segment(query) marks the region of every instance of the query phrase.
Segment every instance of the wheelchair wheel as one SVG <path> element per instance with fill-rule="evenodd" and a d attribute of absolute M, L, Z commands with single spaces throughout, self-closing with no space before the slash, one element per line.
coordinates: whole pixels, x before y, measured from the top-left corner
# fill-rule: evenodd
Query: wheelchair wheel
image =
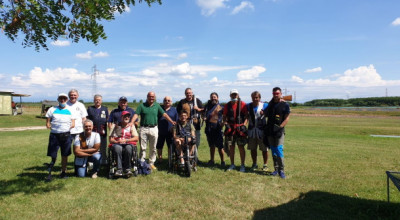
<path fill-rule="evenodd" d="M 168 160 L 169 172 L 174 173 L 176 173 L 178 170 L 178 158 L 175 146 L 176 145 L 172 144 L 171 145 L 169 149 L 169 155 Z"/>
<path fill-rule="evenodd" d="M 190 147 L 188 146 L 187 145 L 184 157 L 185 163 L 185 173 L 187 177 L 190 177 L 191 175 L 192 170 L 192 166 L 190 158 Z"/>
<path fill-rule="evenodd" d="M 115 165 L 114 162 L 114 155 L 111 149 L 112 148 L 108 148 L 108 155 L 109 155 L 107 159 L 108 163 L 108 169 L 109 167 L 108 172 L 109 170 L 108 174 L 108 178 L 111 179 L 114 177 L 115 168 L 114 165 Z"/>
<path fill-rule="evenodd" d="M 138 174 L 139 163 L 138 162 L 138 155 L 137 146 L 135 145 L 133 145 L 132 160 L 132 164 L 133 176 L 135 176 L 135 178 Z"/>
<path fill-rule="evenodd" d="M 191 160 L 192 167 L 194 171 L 197 171 L 198 157 L 198 152 L 197 147 L 194 147 L 193 156 L 193 158 Z"/>

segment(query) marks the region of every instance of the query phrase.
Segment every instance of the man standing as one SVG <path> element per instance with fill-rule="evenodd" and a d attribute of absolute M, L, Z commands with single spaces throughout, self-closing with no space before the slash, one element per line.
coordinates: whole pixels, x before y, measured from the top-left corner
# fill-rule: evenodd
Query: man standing
<path fill-rule="evenodd" d="M 97 93 L 94 97 L 94 106 L 90 106 L 87 110 L 88 114 L 88 119 L 90 119 L 93 123 L 93 131 L 97 132 L 100 136 L 101 141 L 100 150 L 102 157 L 101 164 L 104 165 L 107 163 L 107 157 L 106 153 L 107 143 L 107 122 L 109 115 L 108 109 L 106 106 L 102 106 L 102 96 L 98 94 Z"/>
<path fill-rule="evenodd" d="M 49 137 L 49 141 L 47 155 L 51 157 L 51 161 L 48 166 L 49 175 L 47 179 L 49 182 L 52 179 L 51 174 L 52 169 L 56 161 L 58 149 L 61 147 L 61 153 L 62 159 L 61 164 L 62 168 L 60 178 L 67 178 L 66 171 L 68 157 L 71 153 L 71 144 L 70 131 L 75 125 L 75 118 L 76 116 L 66 103 L 68 99 L 67 95 L 64 93 L 60 93 L 58 96 L 59 105 L 55 107 L 51 107 L 46 114 L 46 127 L 51 130 Z"/>
<path fill-rule="evenodd" d="M 133 109 L 128 106 L 128 102 L 126 97 L 125 96 L 121 96 L 119 99 L 118 106 L 119 107 L 113 110 L 112 110 L 108 119 L 108 127 L 110 131 L 116 123 L 117 124 L 121 122 L 122 115 L 120 114 L 124 111 L 128 111 L 130 114 L 131 115 L 130 122 L 131 124 L 131 120 L 135 112 Z"/>
<path fill-rule="evenodd" d="M 250 150 L 253 164 L 251 170 L 255 171 L 258 167 L 257 162 L 257 145 L 262 153 L 263 159 L 263 170 L 267 172 L 268 152 L 268 146 L 263 144 L 264 136 L 264 128 L 266 125 L 266 120 L 263 113 L 269 104 L 261 102 L 261 95 L 258 91 L 254 91 L 251 95 L 252 103 L 247 104 L 249 114 L 248 135 L 248 150 Z"/>
<path fill-rule="evenodd" d="M 230 148 L 230 158 L 231 164 L 227 171 L 235 170 L 234 160 L 235 152 L 235 142 L 238 146 L 240 155 L 241 163 L 240 172 L 245 172 L 245 152 L 244 145 L 246 145 L 247 141 L 246 127 L 248 114 L 246 103 L 240 100 L 238 90 L 232 89 L 230 92 L 231 101 L 227 103 L 224 107 L 223 114 L 224 122 L 226 129 L 224 133 L 226 145 Z"/>
<path fill-rule="evenodd" d="M 191 124 L 193 124 L 196 130 L 195 132 L 196 136 L 196 147 L 199 147 L 200 143 L 200 135 L 201 135 L 200 131 L 201 125 L 200 118 L 200 114 L 203 109 L 203 105 L 201 101 L 193 95 L 192 89 L 190 88 L 186 88 L 185 90 L 185 94 L 186 98 L 181 100 L 180 101 L 177 106 L 177 110 L 179 114 L 183 110 L 187 111 L 189 115 L 188 120 Z"/>
<path fill-rule="evenodd" d="M 92 178 L 97 178 L 97 174 L 99 170 L 101 157 L 103 157 L 99 151 L 100 147 L 100 136 L 97 132 L 93 132 L 93 122 L 88 119 L 84 121 L 84 132 L 76 136 L 74 142 L 74 151 L 75 159 L 74 163 L 76 176 L 81 177 L 85 177 L 87 174 L 87 166 L 88 161 L 93 163 Z"/>
<path fill-rule="evenodd" d="M 221 167 L 225 167 L 224 155 L 223 142 L 222 123 L 223 117 L 222 118 L 223 112 L 223 107 L 219 103 L 218 93 L 214 92 L 210 94 L 210 99 L 205 107 L 204 114 L 204 119 L 206 123 L 205 132 L 209 146 L 210 150 L 210 159 L 208 163 L 209 166 L 213 166 L 215 163 L 214 157 L 215 155 L 215 148 L 218 148 L 218 152 L 220 156 L 221 162 Z"/>
<path fill-rule="evenodd" d="M 169 150 L 172 143 L 172 133 L 171 129 L 173 126 L 167 119 L 163 117 L 159 117 L 158 122 L 158 136 L 156 148 L 157 148 L 158 161 L 161 163 L 162 161 L 162 155 L 163 147 L 165 142 L 167 143 L 168 151 L 168 157 L 169 155 Z M 174 122 L 178 121 L 179 116 L 175 107 L 172 107 L 172 98 L 168 96 L 166 96 L 163 101 L 164 104 L 161 106 L 163 109 L 167 114 Z"/>
<path fill-rule="evenodd" d="M 274 87 L 273 90 L 273 97 L 264 113 L 268 119 L 266 129 L 265 131 L 269 142 L 273 157 L 274 168 L 275 170 L 270 174 L 274 176 L 278 175 L 283 179 L 286 177 L 284 171 L 284 158 L 283 149 L 285 134 L 285 127 L 289 120 L 290 108 L 288 104 L 281 99 L 282 94 L 280 87 Z"/>
<path fill-rule="evenodd" d="M 167 119 L 171 124 L 175 125 L 175 123 L 161 107 L 157 102 L 155 102 L 156 97 L 154 92 L 148 92 L 146 102 L 139 105 L 135 114 L 132 120 L 135 122 L 139 114 L 141 118 L 140 123 L 140 133 L 139 131 L 141 150 L 141 160 L 144 161 L 146 156 L 147 143 L 149 146 L 149 163 L 152 170 L 157 169 L 154 164 L 156 157 L 156 145 L 158 137 L 158 117 L 163 117 Z"/>
<path fill-rule="evenodd" d="M 81 102 L 77 101 L 79 97 L 79 92 L 75 89 L 71 89 L 68 94 L 69 96 L 69 100 L 66 104 L 75 112 L 76 116 L 75 127 L 71 129 L 71 137 L 72 143 L 75 139 L 75 136 L 83 132 L 83 121 L 85 121 L 88 115 L 85 107 Z"/>

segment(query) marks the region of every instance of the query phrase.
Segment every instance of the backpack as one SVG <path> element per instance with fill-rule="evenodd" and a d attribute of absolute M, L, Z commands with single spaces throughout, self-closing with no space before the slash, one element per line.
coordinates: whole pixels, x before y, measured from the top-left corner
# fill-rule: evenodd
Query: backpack
<path fill-rule="evenodd" d="M 139 160 L 138 174 L 147 175 L 151 174 L 151 168 L 149 164 L 145 161 L 141 161 Z"/>

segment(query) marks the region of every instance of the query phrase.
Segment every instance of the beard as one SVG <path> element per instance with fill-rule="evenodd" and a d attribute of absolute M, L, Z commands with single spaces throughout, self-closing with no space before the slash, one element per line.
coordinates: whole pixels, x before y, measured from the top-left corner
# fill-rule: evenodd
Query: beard
<path fill-rule="evenodd" d="M 218 104 L 218 100 L 213 100 L 212 99 L 211 104 L 214 105 Z"/>

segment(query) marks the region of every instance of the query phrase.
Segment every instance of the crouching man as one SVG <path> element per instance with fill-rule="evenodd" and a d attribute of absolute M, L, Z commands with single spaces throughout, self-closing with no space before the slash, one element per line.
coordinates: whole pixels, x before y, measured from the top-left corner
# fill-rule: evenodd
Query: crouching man
<path fill-rule="evenodd" d="M 87 174 L 87 166 L 88 162 L 93 162 L 93 168 L 91 176 L 93 178 L 97 178 L 97 174 L 99 170 L 101 158 L 101 154 L 99 151 L 101 143 L 100 139 L 100 135 L 97 133 L 92 131 L 93 129 L 93 122 L 88 119 L 83 122 L 84 132 L 76 136 L 74 142 L 74 147 L 73 149 L 75 157 L 75 172 L 76 176 L 81 177 L 85 177 Z"/>

